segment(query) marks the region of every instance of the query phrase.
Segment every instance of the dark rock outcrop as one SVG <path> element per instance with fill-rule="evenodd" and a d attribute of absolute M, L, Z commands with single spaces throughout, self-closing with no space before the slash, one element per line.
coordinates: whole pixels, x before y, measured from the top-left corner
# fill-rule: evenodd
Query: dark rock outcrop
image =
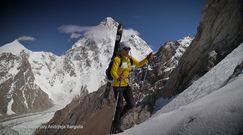
<path fill-rule="evenodd" d="M 88 94 L 84 96 L 75 98 L 74 100 L 63 109 L 56 112 L 53 118 L 47 123 L 41 126 L 43 127 L 47 127 L 37 130 L 35 134 L 38 135 L 97 135 L 106 135 L 109 131 L 109 129 L 111 125 L 112 118 L 112 114 L 114 110 L 114 102 L 113 93 L 108 86 L 106 90 L 106 86 L 102 86 L 98 91 Z M 63 129 L 57 128 L 52 128 L 50 127 L 61 126 L 65 127 Z M 77 127 L 76 129 L 72 128 L 68 128 L 72 126 Z"/>
<path fill-rule="evenodd" d="M 233 73 L 228 79 L 225 83 L 224 85 L 225 85 L 231 82 L 239 76 L 243 71 L 243 61 L 238 65 L 236 66 Z"/>
<path fill-rule="evenodd" d="M 207 0 L 203 12 L 202 19 L 200 24 L 195 38 L 190 46 L 182 57 L 177 68 L 173 71 L 168 82 L 163 90 L 162 96 L 166 97 L 171 97 L 181 92 L 197 79 L 210 70 L 211 67 L 219 62 L 242 42 L 243 42 L 243 1 L 241 0 Z"/>

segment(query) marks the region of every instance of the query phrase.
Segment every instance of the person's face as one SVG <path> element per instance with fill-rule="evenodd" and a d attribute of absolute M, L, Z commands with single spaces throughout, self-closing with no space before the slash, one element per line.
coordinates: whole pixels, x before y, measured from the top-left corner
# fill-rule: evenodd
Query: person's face
<path fill-rule="evenodd" d="M 122 50 L 122 54 L 126 56 L 128 56 L 130 49 L 131 48 L 123 48 Z"/>

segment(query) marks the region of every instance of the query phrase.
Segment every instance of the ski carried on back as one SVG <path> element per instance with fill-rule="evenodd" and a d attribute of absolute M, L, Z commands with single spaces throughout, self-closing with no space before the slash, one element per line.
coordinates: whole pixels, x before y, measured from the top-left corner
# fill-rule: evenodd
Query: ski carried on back
<path fill-rule="evenodd" d="M 117 30 L 116 37 L 115 45 L 114 50 L 112 57 L 112 60 L 115 56 L 115 53 L 117 53 L 119 46 L 119 44 L 121 40 L 123 32 L 123 28 L 122 24 L 119 23 Z"/>
<path fill-rule="evenodd" d="M 123 27 L 122 24 L 119 23 L 117 30 L 116 36 L 114 49 L 113 54 L 111 58 L 111 60 L 107 69 L 106 70 L 106 76 L 109 82 L 110 80 L 110 83 L 113 79 L 110 73 L 113 62 L 113 60 L 117 53 L 119 48 L 119 44 L 121 40 L 123 31 Z"/>

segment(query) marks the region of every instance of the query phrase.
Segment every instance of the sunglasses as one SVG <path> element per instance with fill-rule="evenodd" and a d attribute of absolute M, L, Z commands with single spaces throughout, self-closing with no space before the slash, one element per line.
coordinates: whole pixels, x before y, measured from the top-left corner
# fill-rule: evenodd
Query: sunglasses
<path fill-rule="evenodd" d="M 127 48 L 123 48 L 124 50 L 129 51 L 132 49 L 130 48 L 125 47 Z"/>

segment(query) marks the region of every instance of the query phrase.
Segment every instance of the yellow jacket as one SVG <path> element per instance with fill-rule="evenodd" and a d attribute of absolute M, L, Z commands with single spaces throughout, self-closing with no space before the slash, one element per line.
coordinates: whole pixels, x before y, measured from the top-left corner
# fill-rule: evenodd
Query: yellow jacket
<path fill-rule="evenodd" d="M 134 65 L 138 67 L 142 67 L 143 66 L 147 63 L 148 63 L 148 62 L 147 58 L 146 58 L 139 62 L 139 61 L 134 58 L 130 56 L 130 58 L 129 57 L 121 56 L 123 57 L 119 56 L 116 56 L 113 60 L 113 64 L 111 70 L 111 74 L 113 78 L 112 86 L 115 87 L 123 87 L 128 86 L 129 82 L 129 79 L 128 79 L 130 71 L 131 71 L 131 65 L 132 67 L 130 60 L 131 57 L 132 60 Z M 118 81 L 118 79 L 121 75 L 123 79 L 120 81 Z M 122 62 L 120 67 L 119 68 L 120 62 Z"/>

